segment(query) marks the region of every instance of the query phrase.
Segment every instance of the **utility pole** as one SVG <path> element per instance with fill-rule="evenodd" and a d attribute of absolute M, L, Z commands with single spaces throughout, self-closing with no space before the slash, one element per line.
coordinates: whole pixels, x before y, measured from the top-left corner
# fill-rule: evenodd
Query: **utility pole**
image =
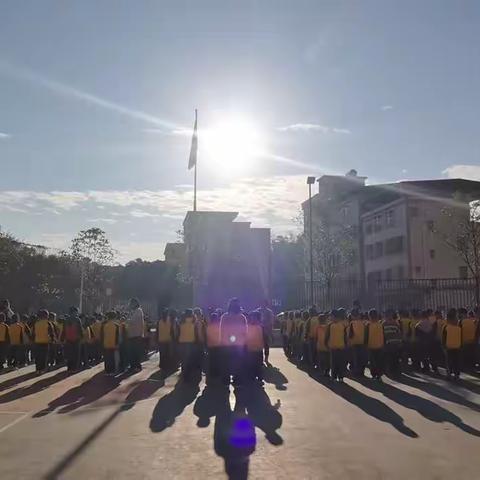
<path fill-rule="evenodd" d="M 315 302 L 314 301 L 314 287 L 313 280 L 314 276 L 313 269 L 313 226 L 312 203 L 312 184 L 314 184 L 316 179 L 312 176 L 307 177 L 307 182 L 309 190 L 309 242 L 310 264 L 310 294 L 311 306 L 313 306 Z"/>

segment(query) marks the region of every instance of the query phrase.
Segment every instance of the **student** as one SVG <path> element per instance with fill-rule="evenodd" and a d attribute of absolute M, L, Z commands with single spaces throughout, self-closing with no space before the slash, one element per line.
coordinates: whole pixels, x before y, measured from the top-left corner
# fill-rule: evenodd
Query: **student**
<path fill-rule="evenodd" d="M 247 362 L 248 380 L 262 382 L 263 380 L 263 375 L 262 371 L 263 363 L 264 334 L 263 327 L 261 321 L 262 317 L 260 311 L 252 311 L 248 317 L 248 325 L 246 342 L 247 350 Z"/>
<path fill-rule="evenodd" d="M 397 313 L 392 310 L 388 310 L 385 315 L 385 319 L 383 323 L 384 341 L 385 345 L 384 349 L 386 369 L 390 375 L 397 376 L 400 374 L 400 361 L 402 346 L 402 334 Z"/>
<path fill-rule="evenodd" d="M 192 309 L 186 309 L 181 318 L 179 326 L 178 343 L 181 360 L 181 374 L 184 380 L 190 381 L 194 369 L 195 351 L 198 341 L 198 331 L 196 327 L 196 321 Z"/>
<path fill-rule="evenodd" d="M 9 327 L 10 351 L 10 365 L 19 368 L 25 365 L 25 327 L 20 321 L 19 315 L 16 312 L 12 318 L 12 323 Z"/>
<path fill-rule="evenodd" d="M 457 380 L 460 375 L 460 359 L 462 344 L 462 329 L 457 318 L 457 313 L 455 309 L 451 309 L 447 314 L 447 321 L 442 331 L 442 345 L 444 349 L 446 360 L 447 374 L 450 379 L 453 376 Z"/>
<path fill-rule="evenodd" d="M 294 316 L 294 325 L 292 335 L 293 358 L 296 362 L 300 361 L 302 354 L 302 342 L 301 337 L 303 329 L 303 325 L 302 312 L 300 311 L 295 311 Z"/>
<path fill-rule="evenodd" d="M 307 334 L 307 328 L 310 320 L 310 316 L 309 311 L 306 310 L 302 312 L 302 322 L 300 323 L 299 336 L 299 340 L 300 344 L 299 348 L 300 356 L 299 361 L 304 364 L 308 364 L 309 354 L 309 340 Z"/>
<path fill-rule="evenodd" d="M 473 312 L 467 313 L 467 309 L 461 308 L 458 312 L 462 334 L 462 362 L 465 370 L 470 371 L 474 368 L 476 361 L 475 357 L 476 355 L 476 332 L 477 328 L 475 318 Z"/>
<path fill-rule="evenodd" d="M 342 382 L 345 374 L 346 362 L 345 352 L 347 345 L 347 330 L 345 325 L 346 315 L 344 308 L 331 311 L 332 322 L 328 325 L 325 342 L 329 349 L 330 353 L 331 375 L 332 379 Z"/>
<path fill-rule="evenodd" d="M 7 358 L 9 346 L 9 328 L 6 322 L 6 316 L 3 310 L 0 314 L 0 371 L 4 370 L 4 365 Z"/>
<path fill-rule="evenodd" d="M 54 335 L 53 341 L 50 346 L 48 356 L 48 367 L 53 368 L 56 363 L 57 353 L 57 349 L 60 340 L 58 326 L 56 318 L 56 313 L 50 311 L 48 320 L 51 325 L 52 329 L 53 329 Z"/>
<path fill-rule="evenodd" d="M 127 317 L 127 331 L 126 329 L 128 348 L 128 353 L 131 372 L 138 372 L 142 370 L 142 364 L 141 366 L 144 344 L 144 334 L 145 330 L 144 325 L 144 313 L 137 298 L 131 298 L 129 302 L 129 313 Z"/>
<path fill-rule="evenodd" d="M 30 317 L 25 313 L 22 317 L 22 324 L 24 328 L 25 336 L 24 335 L 25 349 L 25 360 L 27 365 L 32 364 L 34 355 L 32 348 L 33 334 L 32 329 L 33 331 L 33 324 Z"/>
<path fill-rule="evenodd" d="M 100 313 L 94 317 L 94 321 L 91 325 L 91 331 L 93 335 L 92 355 L 94 363 L 99 363 L 102 359 L 102 351 L 103 351 L 101 338 L 101 334 L 103 322 L 103 317 Z"/>
<path fill-rule="evenodd" d="M 220 325 L 220 337 L 224 360 L 222 367 L 222 382 L 228 386 L 230 383 L 230 377 L 232 377 L 234 386 L 242 386 L 245 376 L 246 339 L 248 326 L 246 317 L 243 315 L 241 306 L 238 298 L 232 298 L 229 302 L 227 312 L 221 316 Z"/>
<path fill-rule="evenodd" d="M 83 330 L 77 307 L 71 307 L 69 311 L 69 315 L 66 320 L 61 339 L 64 344 L 64 353 L 68 372 L 74 372 L 78 370 L 80 366 L 81 343 L 83 338 L 84 333 Z"/>
<path fill-rule="evenodd" d="M 318 313 L 315 306 L 312 306 L 309 310 L 309 319 L 306 325 L 306 330 L 305 334 L 307 346 L 307 351 L 308 355 L 307 357 L 310 367 L 314 368 L 316 364 L 316 336 L 318 324 L 319 324 Z"/>
<path fill-rule="evenodd" d="M 125 371 L 128 367 L 128 361 L 129 363 L 128 354 L 128 345 L 126 317 L 117 312 L 117 318 L 120 317 L 119 326 L 120 324 L 120 334 L 119 357 L 119 371 L 121 372 Z"/>
<path fill-rule="evenodd" d="M 196 307 L 193 311 L 195 322 L 195 326 L 197 333 L 197 341 L 194 347 L 192 360 L 194 368 L 198 370 L 203 371 L 205 355 L 206 345 L 206 329 L 207 323 L 205 317 L 201 308 Z"/>
<path fill-rule="evenodd" d="M 366 352 L 364 343 L 365 333 L 365 322 L 361 317 L 361 315 L 358 309 L 353 309 L 349 315 L 348 338 L 350 349 L 350 367 L 353 375 L 363 377 L 366 364 Z"/>
<path fill-rule="evenodd" d="M 206 380 L 208 385 L 219 380 L 221 371 L 220 369 L 222 361 L 223 362 L 220 335 L 220 316 L 215 312 L 211 312 L 206 331 L 206 340 L 208 360 Z"/>
<path fill-rule="evenodd" d="M 173 350 L 175 335 L 176 311 L 172 310 L 168 311 L 166 308 L 162 313 L 161 317 L 157 324 L 157 337 L 159 356 L 159 368 L 164 371 L 168 371 L 171 367 L 173 362 Z"/>
<path fill-rule="evenodd" d="M 288 358 L 291 358 L 293 353 L 292 346 L 293 341 L 294 323 L 294 311 L 289 311 L 286 315 L 287 319 L 286 320 L 286 327 L 285 331 L 287 339 L 286 354 Z"/>
<path fill-rule="evenodd" d="M 105 370 L 105 375 L 114 375 L 116 371 L 116 357 L 120 342 L 120 326 L 118 322 L 118 314 L 114 311 L 109 311 L 106 316 L 106 321 L 101 325 L 100 336 L 100 340 L 103 351 Z"/>
<path fill-rule="evenodd" d="M 369 363 L 369 367 L 372 378 L 381 381 L 384 369 L 384 359 L 383 355 L 384 341 L 384 333 L 383 326 L 380 322 L 379 315 L 375 309 L 371 309 L 368 314 L 369 318 L 365 330 L 365 344 L 367 348 Z"/>
<path fill-rule="evenodd" d="M 415 331 L 417 358 L 419 362 L 421 370 L 428 373 L 431 368 L 434 372 L 438 371 L 434 357 L 434 348 L 436 336 L 436 323 L 432 321 L 433 311 L 429 309 L 422 311 L 420 321 L 415 325 Z"/>
<path fill-rule="evenodd" d="M 54 340 L 54 332 L 52 324 L 49 321 L 49 312 L 46 310 L 40 310 L 38 313 L 38 317 L 33 328 L 33 333 L 35 349 L 35 355 L 36 371 L 38 375 L 45 372 L 47 367 L 47 363 L 50 346 Z"/>
<path fill-rule="evenodd" d="M 317 353 L 316 357 L 317 361 L 317 366 L 321 374 L 325 377 L 329 377 L 330 365 L 330 355 L 326 341 L 327 327 L 327 316 L 324 314 L 319 314 L 319 322 L 317 327 L 316 340 L 317 341 L 316 345 Z"/>
<path fill-rule="evenodd" d="M 404 370 L 409 367 L 409 360 L 413 361 L 413 351 L 412 340 L 413 330 L 412 319 L 408 310 L 399 310 L 399 322 L 402 335 L 402 353 L 401 355 L 402 367 Z"/>

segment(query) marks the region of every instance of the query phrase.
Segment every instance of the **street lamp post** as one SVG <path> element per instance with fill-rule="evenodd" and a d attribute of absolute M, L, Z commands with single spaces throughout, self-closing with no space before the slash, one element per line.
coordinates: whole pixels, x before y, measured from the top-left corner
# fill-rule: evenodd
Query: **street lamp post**
<path fill-rule="evenodd" d="M 309 242 L 310 264 L 310 293 L 311 305 L 314 306 L 314 296 L 313 273 L 313 237 L 312 202 L 312 186 L 315 182 L 315 177 L 311 176 L 307 176 L 307 182 L 309 190 Z"/>

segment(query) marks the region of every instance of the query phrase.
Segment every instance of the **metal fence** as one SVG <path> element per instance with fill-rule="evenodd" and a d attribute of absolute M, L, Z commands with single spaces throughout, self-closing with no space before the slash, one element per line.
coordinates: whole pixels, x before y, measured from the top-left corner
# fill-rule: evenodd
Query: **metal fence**
<path fill-rule="evenodd" d="M 364 308 L 376 308 L 383 310 L 390 308 L 401 309 L 419 308 L 417 309 L 436 308 L 442 309 L 461 306 L 472 307 L 476 306 L 476 286 L 475 279 L 452 278 L 448 279 L 420 279 L 384 280 L 373 282 L 366 286 L 362 286 L 358 281 L 334 281 L 328 287 L 324 282 L 314 281 L 312 302 L 310 291 L 310 282 L 301 281 L 289 282 L 288 298 L 280 299 L 277 308 L 286 310 L 307 307 L 313 303 L 323 310 L 341 307 L 351 307 L 355 300 L 359 301 Z"/>

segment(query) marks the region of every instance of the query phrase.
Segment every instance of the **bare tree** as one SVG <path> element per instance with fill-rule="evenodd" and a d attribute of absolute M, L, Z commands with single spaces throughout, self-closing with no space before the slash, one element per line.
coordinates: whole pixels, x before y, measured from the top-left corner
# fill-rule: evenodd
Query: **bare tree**
<path fill-rule="evenodd" d="M 115 257 L 115 253 L 105 232 L 99 228 L 96 227 L 80 231 L 72 241 L 69 254 L 72 258 L 79 266 L 81 274 L 80 297 L 80 308 L 81 310 L 84 296 L 92 301 L 99 300 L 104 280 L 103 275 L 105 267 L 113 264 Z"/>
<path fill-rule="evenodd" d="M 465 202 L 465 208 L 471 210 L 463 213 L 461 207 L 447 207 L 442 210 L 442 215 L 448 217 L 450 225 L 454 225 L 449 233 L 441 231 L 435 230 L 436 233 L 440 235 L 444 242 L 459 255 L 467 268 L 468 273 L 475 281 L 475 301 L 478 306 L 480 303 L 480 201 L 476 201 L 469 204 Z"/>

